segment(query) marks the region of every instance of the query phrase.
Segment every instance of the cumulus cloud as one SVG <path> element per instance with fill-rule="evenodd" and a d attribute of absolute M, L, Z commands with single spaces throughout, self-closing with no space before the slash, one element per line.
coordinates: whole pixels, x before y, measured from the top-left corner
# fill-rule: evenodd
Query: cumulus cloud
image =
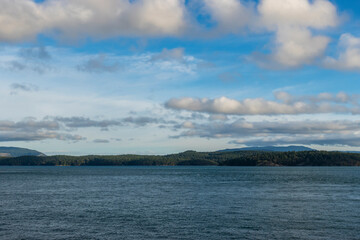
<path fill-rule="evenodd" d="M 0 41 L 12 42 L 27 39 L 35 39 L 38 34 L 43 33 L 61 34 L 63 37 L 74 38 L 85 35 L 97 38 L 119 36 L 149 36 L 168 35 L 172 36 L 180 34 L 185 27 L 186 23 L 185 17 L 186 13 L 185 5 L 183 0 L 154 0 L 150 1 L 144 0 L 133 1 L 123 0 L 108 0 L 104 1 L 90 0 L 49 0 L 39 3 L 29 0 L 3 0 L 1 4 L 0 15 Z"/>
<path fill-rule="evenodd" d="M 285 0 L 281 1 L 275 0 L 262 0 L 258 6 L 258 10 L 260 18 L 259 26 L 275 32 L 275 48 L 271 55 L 256 54 L 251 57 L 262 66 L 291 68 L 298 67 L 304 64 L 310 64 L 316 59 L 322 57 L 330 40 L 327 36 L 317 36 L 314 35 L 312 29 L 321 30 L 336 26 L 339 22 L 339 17 L 335 6 L 330 1 L 324 0 L 317 0 L 313 1 L 305 0 Z"/>
<path fill-rule="evenodd" d="M 223 97 L 213 99 L 181 98 L 179 99 L 175 98 L 171 99 L 165 103 L 165 107 L 173 109 L 220 114 L 247 115 L 268 115 L 291 114 L 333 113 L 348 113 L 359 114 L 359 108 L 358 103 L 359 97 L 355 95 L 348 95 L 342 92 L 337 94 L 323 93 L 316 96 L 304 96 L 296 97 L 284 92 L 275 93 L 276 101 L 266 100 L 262 98 L 246 99 L 240 101 Z M 350 107 L 347 105 L 349 104 L 353 105 Z"/>
<path fill-rule="evenodd" d="M 262 23 L 270 29 L 277 29 L 286 26 L 311 27 L 312 28 L 321 29 L 332 26 L 336 26 L 339 20 L 337 14 L 336 8 L 330 1 L 326 0 L 316 0 L 312 1 L 306 0 L 284 0 L 280 1 L 276 0 L 262 0 L 258 7 L 258 10 L 262 18 Z"/>
<path fill-rule="evenodd" d="M 215 22 L 216 26 L 214 31 L 222 34 L 239 33 L 246 31 L 254 33 L 269 32 L 274 32 L 275 36 L 270 54 L 254 53 L 248 58 L 263 67 L 279 69 L 286 68 L 295 68 L 306 64 L 310 64 L 322 57 L 331 39 L 323 35 L 316 35 L 314 32 L 318 30 L 324 30 L 328 28 L 338 26 L 340 19 L 336 7 L 328 0 L 266 0 L 260 0 L 256 7 L 255 2 L 248 2 L 236 0 L 226 0 L 222 1 L 212 0 L 204 0 L 205 9 L 209 12 L 210 16 Z"/>
<path fill-rule="evenodd" d="M 223 1 L 215 0 L 204 0 L 205 8 L 210 14 L 212 18 L 217 24 L 216 31 L 222 33 L 238 33 L 242 31 L 247 27 L 252 24 L 253 19 L 255 16 L 255 11 L 252 4 L 248 4 L 246 5 L 242 2 L 238 0 L 221 0 Z"/>
<path fill-rule="evenodd" d="M 339 54 L 338 58 L 328 57 L 325 59 L 323 65 L 327 68 L 342 70 L 354 70 L 359 71 L 360 69 L 360 38 L 358 38 L 348 33 L 344 34 L 342 34 L 339 41 Z"/>
<path fill-rule="evenodd" d="M 2 1 L 2 6 L 0 10 L 0 14 L 1 18 L 0 23 L 2 27 L 0 29 L 0 40 L 12 42 L 13 41 L 21 41 L 29 38 L 33 38 L 45 28 L 47 24 L 46 22 L 46 18 L 43 18 L 43 11 L 40 7 L 40 5 L 38 5 L 32 1 L 28 0 L 19 0 L 15 1 L 9 0 Z"/>
<path fill-rule="evenodd" d="M 108 0 L 104 1 L 88 0 L 49 0 L 41 2 L 36 2 L 32 0 L 2 0 L 0 14 L 0 42 L 22 42 L 34 39 L 41 34 L 59 39 L 70 40 L 89 37 L 96 39 L 102 39 L 116 37 L 155 37 L 216 36 L 228 34 L 239 34 L 245 31 L 251 34 L 269 32 L 275 35 L 270 47 L 270 53 L 256 52 L 247 57 L 262 67 L 276 69 L 296 68 L 307 64 L 311 64 L 323 58 L 330 40 L 324 33 L 326 29 L 337 26 L 340 21 L 340 17 L 334 4 L 329 0 L 262 0 L 258 1 L 226 0 L 202 0 L 200 9 L 193 11 L 192 4 L 184 0 Z M 355 37 L 345 33 L 341 39 L 341 46 L 346 45 L 345 50 L 340 53 L 338 58 L 327 58 L 323 66 L 330 68 L 349 70 L 359 69 L 358 62 L 359 52 Z M 110 72 L 115 71 L 120 67 L 116 64 L 106 62 L 104 57 L 99 56 L 88 61 L 78 67 L 79 70 L 94 72 Z M 180 48 L 165 49 L 159 54 L 152 56 L 152 60 L 169 60 L 184 61 L 184 50 Z M 32 49 L 25 49 L 21 54 L 27 57 L 42 59 L 51 57 L 43 46 Z M 32 66 L 20 61 L 9 62 L 9 67 L 16 70 L 31 69 L 41 73 L 46 70 L 42 65 Z M 204 18 L 204 11 L 206 17 L 212 20 L 211 26 L 203 25 L 199 19 Z"/>
<path fill-rule="evenodd" d="M 321 57 L 326 49 L 329 42 L 330 41 L 328 37 L 320 36 L 313 36 L 310 30 L 306 29 L 290 27 L 283 27 L 278 30 L 276 38 L 276 49 L 271 58 L 282 66 L 289 67 L 296 67 L 300 66 L 304 64 L 310 64 L 317 58 Z"/>

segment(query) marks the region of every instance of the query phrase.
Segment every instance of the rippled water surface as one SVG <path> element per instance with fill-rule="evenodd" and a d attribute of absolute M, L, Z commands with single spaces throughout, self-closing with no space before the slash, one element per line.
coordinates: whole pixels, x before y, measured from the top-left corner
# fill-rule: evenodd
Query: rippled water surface
<path fill-rule="evenodd" d="M 196 167 L 0 167 L 0 239 L 287 239 L 360 239 L 360 168 L 355 167 Z"/>

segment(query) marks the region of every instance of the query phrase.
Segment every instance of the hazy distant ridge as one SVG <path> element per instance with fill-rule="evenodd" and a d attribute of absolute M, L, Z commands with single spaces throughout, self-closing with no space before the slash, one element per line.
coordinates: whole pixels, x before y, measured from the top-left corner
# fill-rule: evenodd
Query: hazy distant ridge
<path fill-rule="evenodd" d="M 246 151 L 255 151 L 274 152 L 289 152 L 293 151 L 297 152 L 304 151 L 317 151 L 317 150 L 310 148 L 302 146 L 286 146 L 282 147 L 270 146 L 266 146 L 264 147 L 249 147 L 241 148 L 227 149 L 217 151 L 219 152 L 227 152 Z"/>
<path fill-rule="evenodd" d="M 11 157 L 30 156 L 44 156 L 46 155 L 42 153 L 35 150 L 28 149 L 24 148 L 12 147 L 0 147 L 0 157 Z"/>

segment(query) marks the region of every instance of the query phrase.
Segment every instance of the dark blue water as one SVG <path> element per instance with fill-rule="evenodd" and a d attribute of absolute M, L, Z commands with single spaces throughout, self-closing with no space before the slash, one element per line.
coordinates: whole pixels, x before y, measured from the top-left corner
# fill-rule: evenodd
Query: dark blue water
<path fill-rule="evenodd" d="M 0 239 L 232 239 L 360 239 L 360 168 L 352 167 L 229 167 L 0 167 Z"/>

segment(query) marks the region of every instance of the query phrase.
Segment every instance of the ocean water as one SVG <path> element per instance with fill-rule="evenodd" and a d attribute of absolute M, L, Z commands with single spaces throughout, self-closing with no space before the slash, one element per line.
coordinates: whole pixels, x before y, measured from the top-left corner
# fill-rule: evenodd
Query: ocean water
<path fill-rule="evenodd" d="M 10 240 L 15 239 L 252 239 L 315 239 L 333 240 L 360 239 L 360 167 L 354 167 L 5 167 L 1 166 L 0 171 L 0 239 Z"/>

